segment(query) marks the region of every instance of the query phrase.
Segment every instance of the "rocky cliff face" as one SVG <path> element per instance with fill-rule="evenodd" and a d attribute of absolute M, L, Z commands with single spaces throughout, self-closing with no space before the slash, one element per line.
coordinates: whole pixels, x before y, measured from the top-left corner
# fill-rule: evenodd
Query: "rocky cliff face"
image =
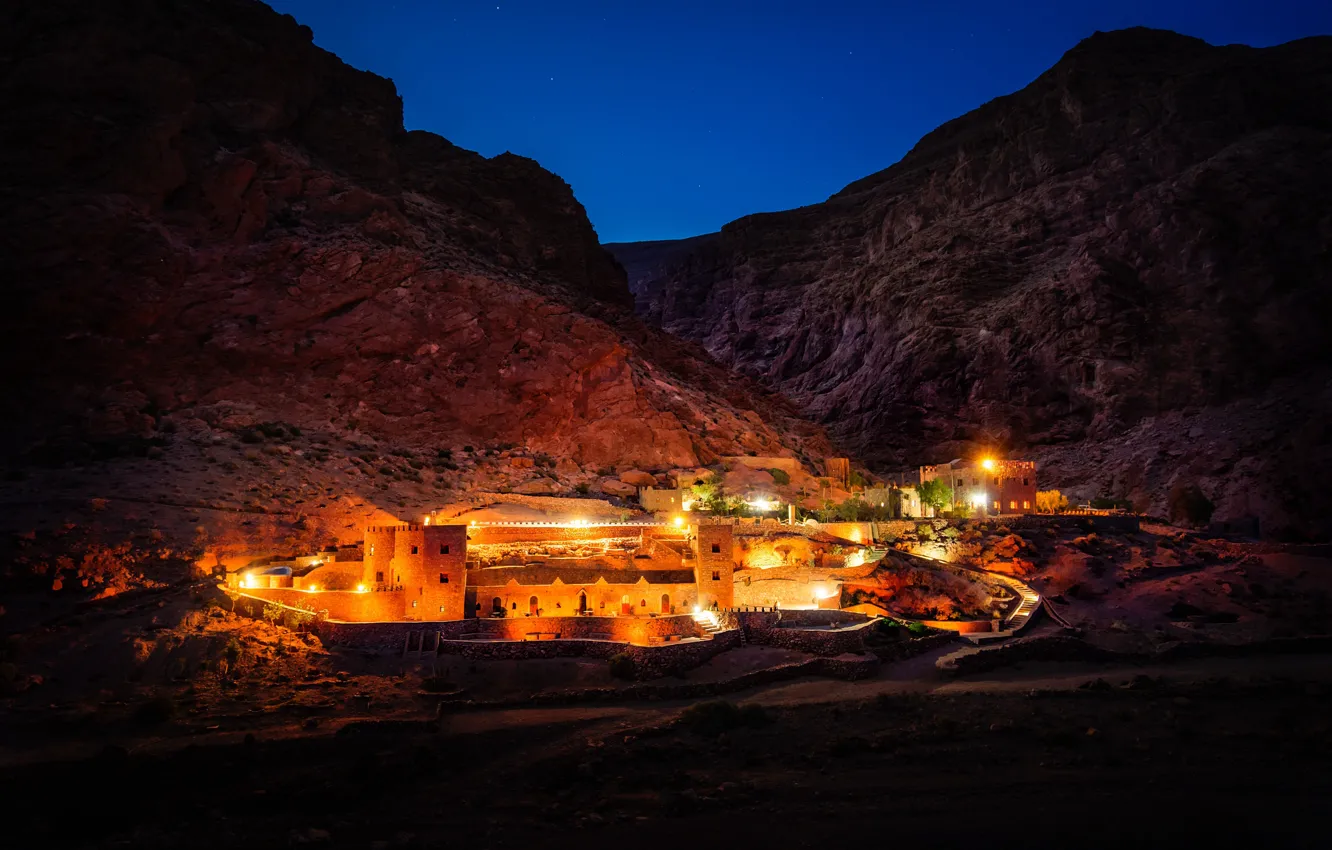
<path fill-rule="evenodd" d="M 1332 469 L 1327 439 L 1289 436 L 1273 424 L 1285 417 L 1326 416 L 1332 299 L 1332 39 L 1314 38 L 1267 49 L 1217 47 L 1168 32 L 1131 30 L 1092 36 L 1021 92 L 997 99 L 927 135 L 900 163 L 851 185 L 821 205 L 738 220 L 681 255 L 671 244 L 629 256 L 637 269 L 663 268 L 636 281 L 649 318 L 672 332 L 703 343 L 720 361 L 785 393 L 847 446 L 884 467 L 908 466 L 998 447 L 1046 460 L 1043 483 L 1135 499 L 1145 509 L 1163 510 L 1164 491 L 1184 478 L 1201 482 L 1226 517 L 1256 512 L 1273 532 L 1328 534 L 1321 484 Z M 1206 456 L 1224 442 L 1227 457 Z"/>
<path fill-rule="evenodd" d="M 269 419 L 403 445 L 516 444 L 594 465 L 691 466 L 726 454 L 799 452 L 806 438 L 824 446 L 817 429 L 804 428 L 781 403 L 710 363 L 699 351 L 633 319 L 623 269 L 601 246 L 570 186 L 532 161 L 506 153 L 489 160 L 429 133 L 404 131 L 399 97 L 390 81 L 351 68 L 312 44 L 311 30 L 253 0 L 54 0 L 6 6 L 0 15 L 0 267 L 7 303 L 0 320 L 0 350 L 13 378 L 2 407 L 6 451 L 79 456 L 119 440 L 159 438 L 166 419 L 234 431 Z"/>

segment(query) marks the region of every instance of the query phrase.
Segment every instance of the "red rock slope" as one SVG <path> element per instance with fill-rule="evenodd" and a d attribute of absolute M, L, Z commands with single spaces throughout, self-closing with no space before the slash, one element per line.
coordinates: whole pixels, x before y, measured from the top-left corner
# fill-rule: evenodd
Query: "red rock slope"
<path fill-rule="evenodd" d="M 349 67 L 311 43 L 311 30 L 253 0 L 104 0 L 5 5 L 0 18 L 0 260 L 7 304 L 0 319 L 0 352 L 15 377 L 2 408 L 7 450 L 77 455 L 119 440 L 151 436 L 165 413 L 180 419 L 228 405 L 255 411 L 246 419 L 270 419 L 409 444 L 513 443 L 595 464 L 690 466 L 728 453 L 800 451 L 802 428 L 819 454 L 824 440 L 776 401 L 710 364 L 700 351 L 633 320 L 623 269 L 604 250 L 569 186 L 530 160 L 507 153 L 488 160 L 427 132 L 404 132 L 400 99 L 390 81 Z"/>

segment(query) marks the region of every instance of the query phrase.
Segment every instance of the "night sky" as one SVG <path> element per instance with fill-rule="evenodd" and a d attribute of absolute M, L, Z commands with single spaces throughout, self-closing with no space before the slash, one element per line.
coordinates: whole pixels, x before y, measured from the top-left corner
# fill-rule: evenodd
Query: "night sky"
<path fill-rule="evenodd" d="M 1325 0 L 1043 0 L 1039 2 L 807 0 L 490 0 L 268 0 L 314 29 L 316 42 L 353 65 L 392 78 L 403 96 L 407 127 L 437 132 L 457 144 L 489 156 L 508 150 L 533 158 L 571 183 L 604 242 L 675 238 L 709 232 L 742 215 L 818 202 L 854 180 L 895 163 L 924 133 L 994 97 L 1022 88 L 1091 32 L 1141 25 L 1172 29 L 1213 42 L 1263 46 L 1332 31 L 1332 3 Z"/>

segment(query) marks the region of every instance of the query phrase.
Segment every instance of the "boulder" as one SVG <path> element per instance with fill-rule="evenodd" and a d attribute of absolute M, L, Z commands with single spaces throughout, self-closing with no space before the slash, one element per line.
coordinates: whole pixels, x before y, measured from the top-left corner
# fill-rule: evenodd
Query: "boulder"
<path fill-rule="evenodd" d="M 608 478 L 602 480 L 599 485 L 602 493 L 613 496 L 625 497 L 637 495 L 637 488 L 633 485 L 620 480 Z"/>
<path fill-rule="evenodd" d="M 652 474 L 636 469 L 632 469 L 619 474 L 619 481 L 638 487 L 655 487 L 657 484 L 657 480 Z"/>
<path fill-rule="evenodd" d="M 548 495 L 556 493 L 559 489 L 555 481 L 545 478 L 536 478 L 514 486 L 511 490 L 515 493 L 527 495 Z"/>

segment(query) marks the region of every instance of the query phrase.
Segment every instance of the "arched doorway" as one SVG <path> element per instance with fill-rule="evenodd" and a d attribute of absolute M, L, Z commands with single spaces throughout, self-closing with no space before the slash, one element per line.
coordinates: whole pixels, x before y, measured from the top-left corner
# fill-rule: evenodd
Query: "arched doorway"
<path fill-rule="evenodd" d="M 633 607 L 629 595 L 626 594 L 622 596 L 621 603 L 621 616 L 631 616 L 633 613 Z"/>
<path fill-rule="evenodd" d="M 503 616 L 504 610 L 504 605 L 502 600 L 499 596 L 492 599 L 492 614 L 498 616 Z"/>
<path fill-rule="evenodd" d="M 669 614 L 671 610 L 670 599 L 668 594 L 661 595 L 660 613 L 665 614 Z"/>
<path fill-rule="evenodd" d="M 534 616 L 538 616 L 539 608 L 538 597 L 534 595 L 529 598 L 529 615 Z"/>
<path fill-rule="evenodd" d="M 587 594 L 580 591 L 578 598 L 578 614 L 586 614 L 588 610 Z"/>

